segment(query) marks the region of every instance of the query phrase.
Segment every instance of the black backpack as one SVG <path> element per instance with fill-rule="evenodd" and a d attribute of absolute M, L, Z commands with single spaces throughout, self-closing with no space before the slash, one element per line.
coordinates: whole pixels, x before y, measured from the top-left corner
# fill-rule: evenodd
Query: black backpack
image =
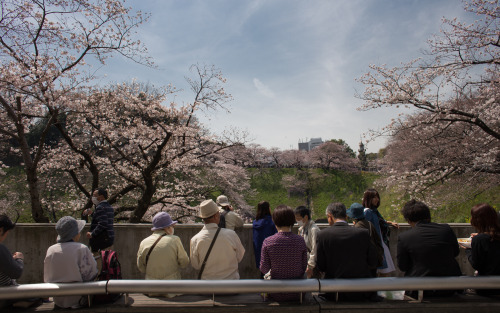
<path fill-rule="evenodd" d="M 222 228 L 226 228 L 225 216 L 229 211 L 224 210 L 220 215 L 220 220 L 218 226 L 218 227 Z"/>

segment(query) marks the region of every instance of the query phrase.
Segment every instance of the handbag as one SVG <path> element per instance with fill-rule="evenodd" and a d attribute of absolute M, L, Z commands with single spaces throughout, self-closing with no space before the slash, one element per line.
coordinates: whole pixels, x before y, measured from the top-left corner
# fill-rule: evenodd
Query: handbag
<path fill-rule="evenodd" d="M 209 256 L 212 249 L 216 240 L 221 228 L 219 226 L 216 232 L 209 248 L 203 262 L 198 276 L 198 280 L 200 280 L 202 276 L 203 271 L 204 271 L 205 266 Z"/>

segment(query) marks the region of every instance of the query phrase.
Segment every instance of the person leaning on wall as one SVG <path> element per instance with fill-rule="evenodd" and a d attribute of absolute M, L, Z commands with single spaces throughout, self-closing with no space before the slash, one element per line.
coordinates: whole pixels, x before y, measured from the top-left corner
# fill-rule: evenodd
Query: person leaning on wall
<path fill-rule="evenodd" d="M 234 212 L 234 208 L 230 204 L 227 196 L 223 195 L 219 195 L 216 200 L 216 204 L 218 205 L 219 211 L 221 214 L 219 225 L 221 227 L 233 230 L 243 227 L 244 223 L 242 218 L 238 214 Z"/>
<path fill-rule="evenodd" d="M 272 218 L 270 211 L 270 206 L 269 202 L 265 201 L 261 201 L 257 207 L 257 212 L 255 220 L 252 222 L 253 226 L 252 229 L 253 239 L 253 243 L 256 266 L 259 270 L 260 265 L 261 253 L 263 241 L 268 237 L 273 235 L 278 232 Z M 260 272 L 260 279 L 264 278 L 264 274 Z"/>
<path fill-rule="evenodd" d="M 108 195 L 107 190 L 99 188 L 92 193 L 92 201 L 95 206 L 95 211 L 88 209 L 84 214 L 90 215 L 92 219 L 90 227 L 90 231 L 86 233 L 86 236 L 89 240 L 89 245 L 95 256 L 99 251 L 111 247 L 114 242 L 114 229 L 113 225 L 114 219 L 114 208 L 107 202 Z"/>
<path fill-rule="evenodd" d="M 385 277 L 389 276 L 395 271 L 395 267 L 389 248 L 389 243 L 390 227 L 400 228 L 399 227 L 398 223 L 385 220 L 378 209 L 380 205 L 380 196 L 377 190 L 370 188 L 364 192 L 362 205 L 366 208 L 364 211 L 366 220 L 372 223 L 376 230 L 381 240 L 381 244 L 384 250 L 384 257 L 382 266 L 377 268 L 377 272 L 378 276 Z"/>

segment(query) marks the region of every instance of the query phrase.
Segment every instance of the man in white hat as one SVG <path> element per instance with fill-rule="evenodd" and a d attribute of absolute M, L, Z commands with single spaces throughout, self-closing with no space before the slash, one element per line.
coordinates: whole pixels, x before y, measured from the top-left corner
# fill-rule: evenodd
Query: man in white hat
<path fill-rule="evenodd" d="M 216 203 L 219 207 L 219 211 L 223 217 L 221 220 L 224 220 L 224 225 L 219 225 L 220 227 L 224 227 L 233 230 L 236 228 L 243 227 L 244 223 L 242 219 L 239 215 L 235 213 L 233 208 L 230 204 L 226 195 L 221 195 L 217 197 Z"/>
<path fill-rule="evenodd" d="M 191 264 L 195 269 L 199 270 L 203 269 L 200 279 L 208 280 L 225 279 L 239 279 L 238 265 L 244 256 L 245 250 L 239 238 L 233 230 L 222 228 L 219 229 L 218 224 L 220 220 L 220 213 L 216 203 L 212 200 L 205 200 L 200 205 L 200 216 L 203 220 L 205 225 L 200 232 L 191 239 L 190 246 L 190 254 Z M 219 231 L 207 259 L 206 257 L 217 231 Z M 206 259 L 205 267 L 202 265 Z"/>
<path fill-rule="evenodd" d="M 154 233 L 142 241 L 137 253 L 137 266 L 140 272 L 145 274 L 145 279 L 152 280 L 181 280 L 180 269 L 186 267 L 189 262 L 188 256 L 179 237 L 174 235 L 174 227 L 177 221 L 173 221 L 167 212 L 159 212 L 152 218 L 153 226 L 150 230 Z M 169 298 L 179 294 L 150 294 L 150 296 L 165 296 Z"/>
<path fill-rule="evenodd" d="M 81 220 L 76 220 L 72 217 L 68 216 L 63 216 L 57 223 L 55 228 L 58 234 L 57 243 L 49 247 L 44 262 L 44 282 L 49 283 L 63 283 L 92 281 L 98 275 L 97 264 L 89 248 L 82 243 L 78 242 L 81 236 L 81 232 L 85 225 L 85 221 Z M 78 308 L 86 306 L 86 296 L 59 296 L 53 298 L 56 306 L 62 308 Z"/>

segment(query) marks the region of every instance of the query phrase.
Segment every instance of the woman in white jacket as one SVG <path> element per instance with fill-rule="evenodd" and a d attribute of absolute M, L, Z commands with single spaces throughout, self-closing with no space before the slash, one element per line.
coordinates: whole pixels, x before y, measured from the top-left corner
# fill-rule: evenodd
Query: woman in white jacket
<path fill-rule="evenodd" d="M 82 229 L 85 225 L 85 221 L 81 220 L 76 220 L 72 217 L 68 216 L 64 216 L 56 223 L 56 230 L 58 234 L 57 243 L 49 247 L 44 262 L 44 281 L 47 283 L 58 283 L 85 282 L 94 280 L 98 273 L 96 261 L 88 247 L 79 242 Z M 62 308 L 79 308 L 88 305 L 87 301 L 87 296 L 61 296 L 53 298 L 56 306 Z"/>

